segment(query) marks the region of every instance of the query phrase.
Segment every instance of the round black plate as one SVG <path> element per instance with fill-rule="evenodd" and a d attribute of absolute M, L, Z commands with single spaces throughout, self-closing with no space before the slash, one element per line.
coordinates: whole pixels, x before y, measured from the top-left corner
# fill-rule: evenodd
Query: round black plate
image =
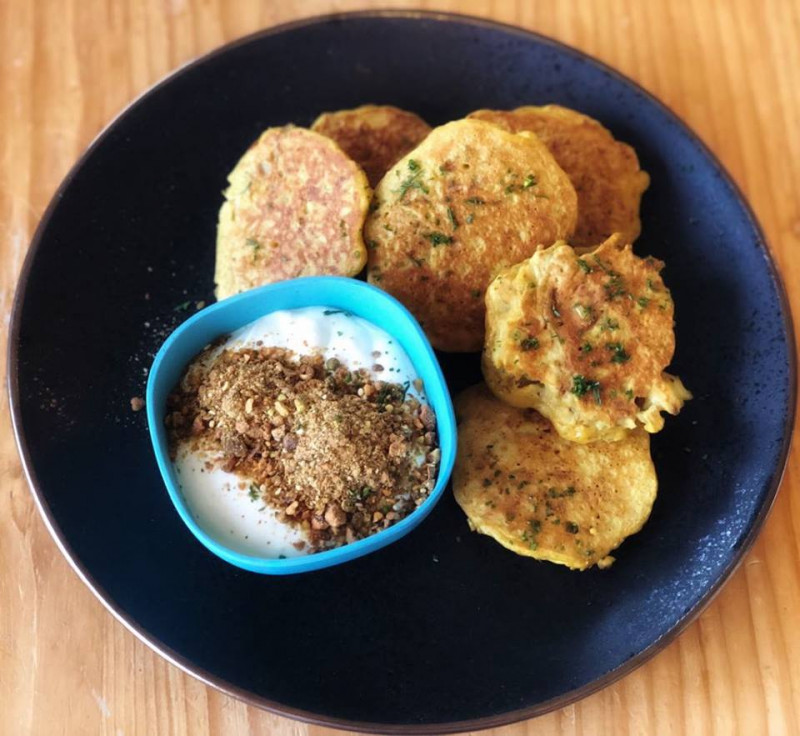
<path fill-rule="evenodd" d="M 629 671 L 671 640 L 713 596 L 750 546 L 771 505 L 784 467 L 794 407 L 795 365 L 789 313 L 780 283 L 752 214 L 716 159 L 670 112 L 634 84 L 576 51 L 520 30 L 455 16 L 379 12 L 330 17 L 285 26 L 239 41 L 182 69 L 135 103 L 95 142 L 66 180 L 39 226 L 21 277 L 10 340 L 10 390 L 15 428 L 31 486 L 52 534 L 81 576 L 121 621 L 170 660 L 204 680 L 264 707 L 294 716 L 356 729 L 443 732 L 492 725 L 536 715 L 581 697 Z M 643 201 L 643 232 L 636 251 L 667 260 L 665 277 L 677 304 L 677 352 L 673 367 L 697 398 L 652 441 L 662 488 L 645 530 L 624 543 L 611 570 L 579 573 L 512 555 L 487 537 L 472 534 L 449 493 L 418 530 L 387 549 L 337 568 L 286 578 L 263 577 L 231 567 L 207 552 L 189 533 L 172 507 L 152 455 L 143 413 L 132 414 L 127 401 L 143 393 L 148 363 L 164 338 L 200 300 L 211 301 L 216 217 L 227 172 L 264 127 L 292 122 L 306 126 L 320 112 L 369 102 L 391 103 L 417 112 L 436 125 L 478 108 L 556 102 L 590 113 L 636 149 L 653 182 Z M 443 362 L 453 392 L 480 379 L 477 356 L 450 356 Z"/>

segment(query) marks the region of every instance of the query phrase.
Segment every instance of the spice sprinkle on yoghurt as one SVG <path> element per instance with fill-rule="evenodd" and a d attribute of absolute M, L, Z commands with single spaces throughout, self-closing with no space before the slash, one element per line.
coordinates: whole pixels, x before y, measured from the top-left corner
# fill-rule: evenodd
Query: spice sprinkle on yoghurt
<path fill-rule="evenodd" d="M 213 535 L 245 553 L 284 558 L 334 548 L 377 533 L 404 518 L 425 501 L 435 484 L 440 456 L 435 419 L 409 357 L 388 333 L 366 320 L 341 310 L 319 306 L 271 313 L 207 347 L 191 362 L 168 399 L 166 421 L 171 455 L 185 499 L 197 521 Z"/>

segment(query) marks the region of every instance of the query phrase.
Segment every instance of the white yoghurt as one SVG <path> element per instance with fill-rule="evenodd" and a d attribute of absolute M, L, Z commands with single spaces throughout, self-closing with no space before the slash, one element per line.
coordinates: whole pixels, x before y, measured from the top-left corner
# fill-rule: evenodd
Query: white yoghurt
<path fill-rule="evenodd" d="M 344 311 L 326 307 L 308 307 L 300 309 L 275 311 L 236 331 L 207 358 L 208 363 L 222 351 L 265 346 L 288 349 L 299 355 L 319 354 L 326 358 L 336 358 L 350 370 L 366 369 L 377 380 L 410 385 L 408 392 L 423 402 L 426 397 L 413 386 L 417 375 L 407 354 L 392 336 L 369 321 Z M 174 464 L 178 477 L 180 490 L 194 519 L 214 539 L 239 553 L 270 558 L 301 556 L 309 552 L 308 545 L 298 550 L 294 545 L 308 540 L 303 531 L 276 519 L 276 512 L 259 497 L 254 500 L 249 492 L 250 480 L 216 467 L 208 471 L 206 463 L 217 459 L 183 446 L 179 449 Z"/>

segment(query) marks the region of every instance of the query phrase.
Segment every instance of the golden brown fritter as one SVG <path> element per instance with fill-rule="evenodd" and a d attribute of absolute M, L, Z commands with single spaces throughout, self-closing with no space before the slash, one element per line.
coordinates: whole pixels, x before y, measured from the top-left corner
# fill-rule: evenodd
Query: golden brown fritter
<path fill-rule="evenodd" d="M 225 199 L 219 215 L 215 277 L 217 298 L 221 299 L 251 288 L 295 277 L 326 274 L 356 275 L 367 261 L 361 231 L 372 194 L 363 171 L 329 138 L 298 127 L 286 126 L 266 130 L 243 156 L 229 176 Z"/>
<path fill-rule="evenodd" d="M 649 435 L 640 429 L 629 432 L 622 441 L 579 444 L 563 440 L 548 421 L 535 411 L 513 408 L 494 397 L 484 384 L 469 388 L 456 399 L 456 412 L 459 419 L 459 450 L 453 476 L 454 497 L 467 515 L 472 529 L 490 536 L 513 552 L 583 570 L 595 564 L 604 568 L 614 561 L 608 554 L 626 538 L 640 529 L 648 518 L 657 492 L 657 480 L 649 449 Z"/>
<path fill-rule="evenodd" d="M 370 281 L 393 294 L 418 317 L 433 345 L 442 350 L 460 352 L 481 350 L 484 333 L 484 292 L 493 276 L 505 267 L 530 256 L 539 244 L 548 244 L 570 235 L 576 222 L 577 202 L 573 187 L 544 145 L 532 134 L 511 134 L 489 123 L 464 119 L 434 129 L 421 145 L 394 166 L 376 188 L 374 206 L 364 229 L 369 252 L 368 276 Z"/>
<path fill-rule="evenodd" d="M 364 105 L 354 109 L 323 113 L 314 122 L 310 129 L 334 140 L 365 172 L 371 186 L 375 187 L 388 170 L 402 157 L 418 145 L 430 133 L 431 127 L 416 114 L 391 106 Z"/>
<path fill-rule="evenodd" d="M 609 131 L 596 120 L 573 110 L 556 105 L 526 106 L 510 111 L 481 110 L 471 113 L 468 117 L 484 120 L 498 125 L 512 132 L 533 131 L 545 144 L 573 183 L 578 196 L 578 221 L 575 233 L 569 241 L 576 247 L 594 247 L 616 232 L 621 233 L 625 243 L 633 243 L 641 231 L 639 208 L 641 197 L 649 184 L 649 175 L 640 169 L 636 153 L 631 146 L 615 140 Z"/>
<path fill-rule="evenodd" d="M 566 243 L 557 243 L 499 274 L 487 290 L 487 332 L 483 360 L 484 375 L 494 394 L 515 406 L 535 408 L 552 421 L 563 438 L 578 442 L 622 439 L 637 425 L 653 433 L 663 428 L 662 410 L 675 415 L 690 396 L 679 379 L 662 372 L 672 359 L 675 345 L 672 298 L 659 273 L 664 264 L 652 258 L 639 258 L 615 235 L 592 252 L 580 256 Z"/>

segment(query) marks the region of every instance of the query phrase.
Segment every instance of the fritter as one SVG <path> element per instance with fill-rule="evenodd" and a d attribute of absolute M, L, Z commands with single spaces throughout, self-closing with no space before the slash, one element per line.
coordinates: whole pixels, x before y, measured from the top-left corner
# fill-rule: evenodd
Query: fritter
<path fill-rule="evenodd" d="M 371 186 L 375 187 L 388 170 L 401 158 L 418 145 L 430 133 L 431 127 L 416 114 L 391 106 L 364 105 L 354 109 L 323 113 L 314 122 L 310 129 L 334 140 L 365 172 Z"/>
<path fill-rule="evenodd" d="M 365 174 L 331 139 L 293 125 L 266 130 L 243 156 L 229 176 L 229 186 L 224 193 L 225 199 L 219 214 L 215 277 L 217 298 L 221 299 L 251 288 L 295 277 L 327 274 L 356 275 L 367 261 L 361 230 L 372 195 Z"/>
<path fill-rule="evenodd" d="M 556 105 L 526 106 L 510 111 L 481 110 L 471 113 L 469 117 L 492 122 L 512 132 L 533 131 L 546 145 L 574 185 L 578 198 L 578 220 L 576 230 L 570 241 L 576 247 L 594 247 L 618 231 L 626 243 L 633 243 L 641 231 L 639 209 L 641 197 L 649 184 L 649 175 L 640 169 L 638 158 L 632 147 L 616 140 L 608 130 L 596 120 L 573 110 Z"/>
<path fill-rule="evenodd" d="M 482 369 L 489 386 L 497 396 L 515 406 L 534 408 L 551 420 L 562 437 L 577 442 L 623 439 L 632 428 L 639 426 L 652 433 L 663 428 L 662 410 L 675 415 L 691 395 L 677 378 L 663 372 L 672 359 L 675 346 L 672 298 L 659 273 L 664 264 L 652 257 L 638 258 L 619 236 L 613 236 L 594 251 L 580 256 L 563 241 L 535 253 L 531 258 L 500 273 L 487 290 L 487 330 Z"/>
<path fill-rule="evenodd" d="M 577 199 L 572 186 L 545 146 L 531 133 L 511 134 L 487 122 L 462 119 L 434 129 L 422 144 L 395 165 L 377 186 L 373 210 L 366 221 L 365 236 L 369 250 L 368 280 L 393 294 L 419 319 L 434 346 L 445 351 L 464 352 L 481 350 L 484 334 L 484 291 L 495 274 L 505 267 L 530 256 L 539 244 L 548 245 L 573 233 L 577 215 Z"/>
<path fill-rule="evenodd" d="M 474 530 L 490 536 L 513 552 L 581 570 L 594 566 L 606 567 L 614 561 L 609 555 L 626 538 L 640 529 L 648 518 L 657 493 L 657 480 L 649 449 L 649 435 L 641 429 L 630 432 L 623 441 L 577 444 L 562 439 L 547 420 L 533 410 L 516 409 L 496 399 L 483 384 L 468 389 L 456 399 L 456 412 L 459 419 L 459 450 L 453 476 L 454 494 Z"/>

